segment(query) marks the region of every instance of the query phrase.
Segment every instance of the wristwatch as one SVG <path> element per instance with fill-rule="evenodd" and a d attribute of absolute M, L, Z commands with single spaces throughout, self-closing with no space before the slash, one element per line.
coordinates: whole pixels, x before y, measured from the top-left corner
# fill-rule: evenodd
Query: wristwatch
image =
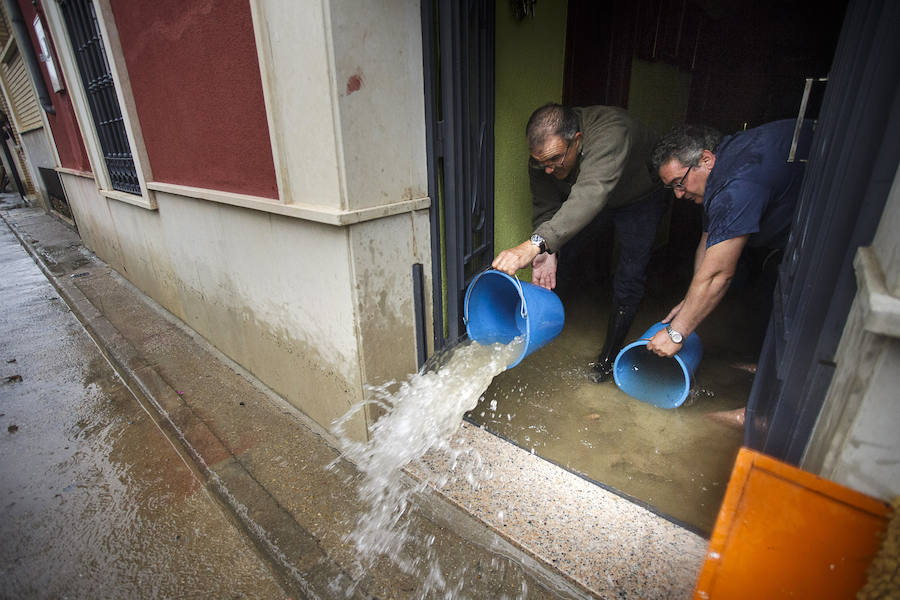
<path fill-rule="evenodd" d="M 677 344 L 681 344 L 683 341 L 683 335 L 677 331 L 672 328 L 671 324 L 666 326 L 666 331 L 672 341 Z"/>
<path fill-rule="evenodd" d="M 547 247 L 544 238 L 538 234 L 533 234 L 530 239 L 531 242 L 539 248 L 539 253 L 543 253 L 547 251 Z"/>

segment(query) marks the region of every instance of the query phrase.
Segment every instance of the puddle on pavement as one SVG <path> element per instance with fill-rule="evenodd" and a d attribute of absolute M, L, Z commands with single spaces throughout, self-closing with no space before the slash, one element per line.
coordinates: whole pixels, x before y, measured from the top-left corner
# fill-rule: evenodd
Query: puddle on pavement
<path fill-rule="evenodd" d="M 485 394 L 485 402 L 466 415 L 469 420 L 529 451 L 647 505 L 657 511 L 707 536 L 712 530 L 737 452 L 743 441 L 743 429 L 713 420 L 709 414 L 745 407 L 753 379 L 749 365 L 757 361 L 760 319 L 747 318 L 748 303 L 739 293 L 726 299 L 698 330 L 705 349 L 690 396 L 680 408 L 664 410 L 634 399 L 621 392 L 612 381 L 598 385 L 587 380 L 591 363 L 595 360 L 604 339 L 608 310 L 607 288 L 591 288 L 569 292 L 563 299 L 566 310 L 566 325 L 558 338 L 514 368 L 497 376 Z M 625 342 L 634 341 L 679 300 L 669 293 L 648 294 Z"/>

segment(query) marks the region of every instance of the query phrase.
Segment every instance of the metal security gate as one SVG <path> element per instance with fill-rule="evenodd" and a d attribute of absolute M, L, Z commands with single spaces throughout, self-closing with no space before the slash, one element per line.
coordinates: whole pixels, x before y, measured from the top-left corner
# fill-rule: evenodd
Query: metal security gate
<path fill-rule="evenodd" d="M 490 265 L 493 258 L 494 112 L 494 41 L 495 3 L 487 0 L 422 0 L 422 11 L 428 157 L 429 196 L 432 200 L 431 223 L 435 350 L 454 345 L 466 334 L 463 322 L 463 295 L 468 284 L 475 275 Z"/>
<path fill-rule="evenodd" d="M 59 3 L 77 62 L 79 75 L 85 92 L 112 186 L 116 190 L 140 195 L 141 191 L 122 114 L 92 0 L 61 0 Z"/>
<path fill-rule="evenodd" d="M 894 30 L 900 21 L 900 4 L 892 0 L 850 2 L 831 70 L 792 229 L 779 276 L 772 314 L 748 405 L 745 445 L 795 464 L 802 459 L 835 369 L 835 354 L 856 289 L 852 262 L 858 247 L 871 244 L 900 158 L 900 39 Z"/>

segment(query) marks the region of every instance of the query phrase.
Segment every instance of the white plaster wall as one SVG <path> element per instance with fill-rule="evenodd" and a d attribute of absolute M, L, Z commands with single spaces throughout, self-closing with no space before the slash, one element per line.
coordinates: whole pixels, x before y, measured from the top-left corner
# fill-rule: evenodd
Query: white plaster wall
<path fill-rule="evenodd" d="M 85 244 L 137 287 L 325 428 L 362 398 L 354 297 L 350 276 L 349 230 L 237 207 L 163 193 L 158 193 L 159 211 L 152 211 L 99 196 L 93 180 L 64 175 L 78 226 Z M 363 415 L 347 424 L 347 432 L 360 440 L 366 436 Z"/>
<path fill-rule="evenodd" d="M 100 202 L 107 204 L 112 228 L 116 235 L 121 261 L 118 271 L 148 295 L 175 315 L 181 316 L 183 311 L 178 282 L 173 272 L 172 255 L 166 243 L 163 225 L 160 219 L 160 213 L 136 207 L 116 200 L 101 198 Z"/>
<path fill-rule="evenodd" d="M 852 419 L 846 439 L 839 454 L 835 455 L 830 477 L 852 488 L 864 491 L 887 501 L 900 495 L 900 409 L 898 402 L 900 387 L 900 340 L 890 338 L 882 341 L 871 379 L 867 380 L 858 410 Z"/>
<path fill-rule="evenodd" d="M 431 316 L 429 212 L 417 211 L 342 228 L 159 192 L 159 211 L 151 211 L 99 196 L 91 180 L 64 174 L 80 231 L 87 246 L 144 292 L 325 428 L 366 396 L 363 384 L 402 380 L 417 369 L 412 264 L 423 263 L 426 319 Z M 366 427 L 362 415 L 346 428 L 353 437 L 364 440 Z M 432 335 L 430 328 L 423 333 L 430 348 Z"/>
<path fill-rule="evenodd" d="M 99 196 L 95 180 L 91 178 L 78 176 L 65 173 L 59 173 L 80 235 L 86 247 L 93 251 L 115 270 L 122 273 L 124 262 L 114 227 L 107 200 Z"/>
<path fill-rule="evenodd" d="M 413 299 L 412 264 L 423 263 L 426 321 L 431 322 L 429 211 L 407 212 L 341 227 L 157 190 L 158 210 L 149 210 L 100 196 L 93 180 L 64 176 L 84 242 L 135 285 L 325 428 L 365 396 L 365 384 L 403 379 L 416 370 L 416 336 Z M 340 0 L 251 0 L 281 201 L 327 210 L 378 207 L 425 196 L 427 187 L 421 33 L 418 1 L 409 0 L 363 3 Z M 360 440 L 366 437 L 366 412 L 347 425 L 347 433 Z M 347 94 L 347 80 L 359 72 L 360 88 Z M 424 332 L 429 345 L 433 334 Z"/>
<path fill-rule="evenodd" d="M 159 193 L 162 232 L 169 252 L 183 312 L 181 319 L 325 428 L 361 399 L 355 319 L 348 267 L 347 230 L 267 213 Z"/>
<path fill-rule="evenodd" d="M 427 211 L 418 211 L 388 218 L 365 222 L 352 227 L 350 235 L 351 256 L 359 318 L 362 370 L 364 381 L 374 384 L 403 380 L 417 370 L 415 314 L 412 269 L 414 263 L 422 263 L 425 276 L 424 287 L 425 296 L 424 309 L 427 316 L 431 315 L 430 251 L 429 216 Z M 429 348 L 433 346 L 431 328 L 422 332 Z"/>
<path fill-rule="evenodd" d="M 282 202 L 325 205 L 347 210 L 376 207 L 427 196 L 427 177 L 421 20 L 419 0 L 303 0 L 252 0 L 253 15 Z M 325 363 L 344 365 L 356 370 L 358 394 L 365 396 L 364 384 L 400 380 L 416 370 L 416 338 L 411 265 L 422 262 L 425 274 L 426 320 L 431 321 L 429 214 L 425 210 L 357 223 L 346 228 L 348 252 L 331 255 L 335 277 L 326 283 L 332 299 L 303 316 L 309 320 L 335 314 L 352 317 L 357 354 L 323 356 Z"/>
<path fill-rule="evenodd" d="M 251 5 L 273 149 L 273 155 L 281 200 L 289 204 L 307 204 L 346 208 L 342 187 L 341 161 L 334 102 L 330 35 L 326 0 L 251 0 Z"/>
<path fill-rule="evenodd" d="M 345 173 L 348 208 L 361 208 L 427 196 L 427 177 L 420 0 L 330 0 L 336 94 Z"/>
<path fill-rule="evenodd" d="M 858 291 L 850 310 L 836 354 L 837 367 L 811 438 L 801 463 L 802 467 L 837 482 L 885 500 L 900 496 L 900 346 L 900 283 L 900 246 L 897 235 L 900 225 L 900 168 L 898 168 L 871 249 L 859 249 L 854 265 L 857 272 Z"/>

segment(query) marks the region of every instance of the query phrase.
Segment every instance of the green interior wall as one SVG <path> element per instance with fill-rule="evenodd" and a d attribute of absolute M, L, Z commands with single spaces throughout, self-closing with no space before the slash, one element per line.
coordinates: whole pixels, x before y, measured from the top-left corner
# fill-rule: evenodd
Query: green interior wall
<path fill-rule="evenodd" d="M 494 124 L 495 146 L 495 203 L 494 248 L 496 253 L 525 241 L 532 232 L 532 213 L 527 168 L 528 151 L 524 130 L 528 119 L 535 108 L 549 101 L 561 102 L 562 94 L 567 8 L 568 0 L 542 0 L 536 7 L 535 16 L 516 21 L 508 2 L 497 2 L 496 25 L 495 120 Z M 530 278 L 530 274 L 524 272 L 523 277 Z"/>

